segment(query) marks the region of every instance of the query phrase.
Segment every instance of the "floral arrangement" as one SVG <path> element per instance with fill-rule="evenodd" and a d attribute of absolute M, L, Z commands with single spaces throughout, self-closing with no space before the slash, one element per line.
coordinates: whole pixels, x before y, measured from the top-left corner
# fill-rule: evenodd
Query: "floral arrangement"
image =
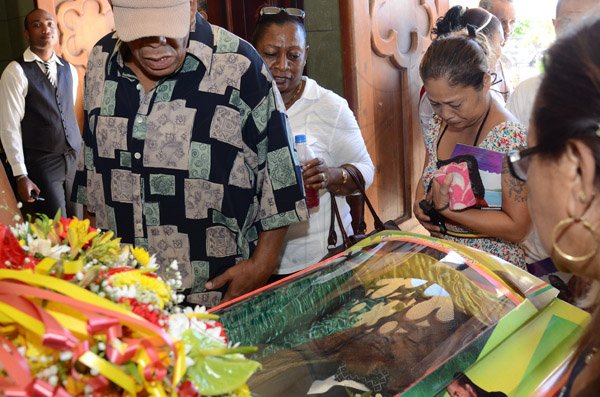
<path fill-rule="evenodd" d="M 11 227 L 0 224 L 0 394 L 10 396 L 145 395 L 159 396 L 174 395 L 188 396 L 211 395 L 251 396 L 245 382 L 260 365 L 243 357 L 256 349 L 231 345 L 216 317 L 200 307 L 181 309 L 178 305 L 184 298 L 176 292 L 182 285 L 176 261 L 160 270 L 154 257 L 142 248 L 124 245 L 111 233 L 91 228 L 88 220 L 41 217 L 33 221 L 21 223 Z"/>

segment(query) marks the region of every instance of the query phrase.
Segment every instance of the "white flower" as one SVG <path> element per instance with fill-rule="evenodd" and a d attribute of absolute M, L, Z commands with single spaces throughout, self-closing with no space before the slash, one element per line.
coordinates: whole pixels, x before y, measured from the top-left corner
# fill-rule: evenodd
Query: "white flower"
<path fill-rule="evenodd" d="M 183 332 L 190 328 L 190 321 L 187 315 L 183 313 L 176 313 L 178 314 L 173 314 L 168 318 L 169 334 L 176 340 L 181 340 L 182 338 Z"/>
<path fill-rule="evenodd" d="M 186 355 L 185 358 L 185 362 L 187 368 L 191 367 L 195 364 L 194 360 Z"/>
<path fill-rule="evenodd" d="M 123 267 L 127 265 L 129 258 L 130 260 L 129 249 L 123 249 L 120 254 L 116 262 L 115 267 Z"/>
<path fill-rule="evenodd" d="M 148 269 L 152 269 L 155 270 L 159 268 L 159 267 L 156 262 L 156 257 L 154 253 L 150 258 L 149 262 L 148 263 L 145 267 Z"/>
<path fill-rule="evenodd" d="M 25 239 L 25 238 L 29 233 L 29 228 L 30 226 L 28 222 L 23 222 L 25 223 L 19 223 L 14 226 L 11 226 L 10 228 L 13 234 L 19 239 Z"/>
<path fill-rule="evenodd" d="M 38 254 L 44 257 L 49 257 L 58 260 L 60 259 L 62 254 L 66 254 L 70 251 L 70 247 L 66 245 L 53 245 L 49 239 L 44 239 L 36 238 L 28 234 L 27 239 L 27 247 L 23 248 L 29 251 L 28 252 L 31 256 Z"/>

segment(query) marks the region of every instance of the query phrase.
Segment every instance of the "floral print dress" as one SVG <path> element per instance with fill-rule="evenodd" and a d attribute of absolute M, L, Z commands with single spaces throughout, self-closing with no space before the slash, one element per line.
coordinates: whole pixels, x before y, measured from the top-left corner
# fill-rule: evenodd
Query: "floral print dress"
<path fill-rule="evenodd" d="M 447 235 L 443 238 L 453 241 L 490 253 L 515 265 L 524 269 L 526 268 L 524 252 L 519 244 L 495 238 L 462 238 Z M 526 146 L 527 129 L 522 125 L 511 121 L 506 121 L 495 126 L 478 146 L 484 149 L 505 153 L 520 146 Z M 437 169 L 437 144 L 441 131 L 442 119 L 436 115 L 430 122 L 428 127 L 424 133 L 424 139 L 428 157 L 429 160 L 424 170 L 422 177 L 423 186 L 426 188 L 430 185 L 434 173 Z M 462 231 L 469 231 L 465 229 L 453 228 Z"/>

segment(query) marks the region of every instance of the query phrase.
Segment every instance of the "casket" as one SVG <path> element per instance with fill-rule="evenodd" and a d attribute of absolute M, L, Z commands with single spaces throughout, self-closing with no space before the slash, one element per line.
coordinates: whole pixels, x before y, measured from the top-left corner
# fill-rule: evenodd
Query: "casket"
<path fill-rule="evenodd" d="M 308 395 L 345 396 L 444 396 L 458 377 L 464 377 L 480 391 L 496 392 L 488 395 L 528 396 L 547 393 L 567 362 L 583 329 L 589 320 L 588 314 L 558 299 L 558 290 L 518 268 L 490 255 L 451 242 L 409 233 L 385 231 L 364 240 L 344 253 L 215 309 L 232 340 L 260 348 L 251 358 L 262 363 L 262 368 L 248 383 L 253 393 L 260 396 L 304 396 Z"/>

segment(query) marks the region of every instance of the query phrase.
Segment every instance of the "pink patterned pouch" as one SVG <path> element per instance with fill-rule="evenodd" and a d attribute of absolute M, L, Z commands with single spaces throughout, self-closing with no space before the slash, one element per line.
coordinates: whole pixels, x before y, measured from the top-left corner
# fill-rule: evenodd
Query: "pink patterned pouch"
<path fill-rule="evenodd" d="M 466 162 L 453 163 L 454 162 L 443 166 L 436 171 L 433 176 L 439 184 L 443 184 L 445 179 L 448 174 L 453 174 L 453 179 L 449 189 L 449 208 L 452 210 L 462 210 L 466 208 L 474 206 L 477 204 L 477 200 L 474 194 L 471 182 L 468 166 Z"/>

